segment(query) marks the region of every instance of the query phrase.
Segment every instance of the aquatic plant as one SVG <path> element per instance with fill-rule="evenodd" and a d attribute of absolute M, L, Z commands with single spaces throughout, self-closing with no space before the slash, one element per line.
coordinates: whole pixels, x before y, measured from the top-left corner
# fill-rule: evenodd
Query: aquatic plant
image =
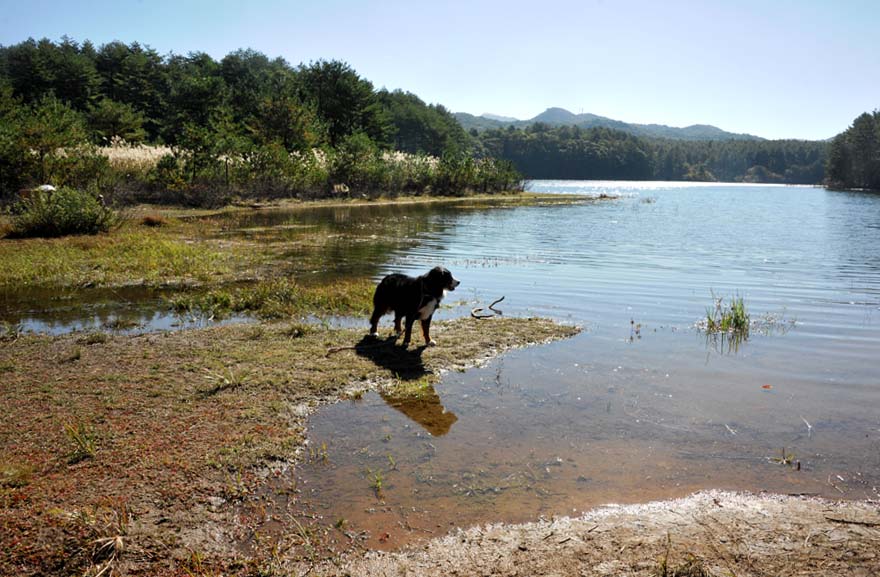
<path fill-rule="evenodd" d="M 382 491 L 384 483 L 384 478 L 382 472 L 378 471 L 374 472 L 370 470 L 367 471 L 371 481 L 370 485 L 375 493 L 377 498 L 382 499 Z"/>
<path fill-rule="evenodd" d="M 710 334 L 715 333 L 732 333 L 747 336 L 749 332 L 750 324 L 750 318 L 745 306 L 743 297 L 736 297 L 732 298 L 730 303 L 726 308 L 723 303 L 723 298 L 716 298 L 713 293 L 714 307 L 706 308 L 706 316 L 705 331 Z"/>

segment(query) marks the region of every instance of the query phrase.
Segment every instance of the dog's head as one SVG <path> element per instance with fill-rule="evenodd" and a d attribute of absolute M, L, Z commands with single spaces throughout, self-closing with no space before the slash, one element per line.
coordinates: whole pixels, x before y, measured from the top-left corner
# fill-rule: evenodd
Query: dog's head
<path fill-rule="evenodd" d="M 438 266 L 434 268 L 425 276 L 432 293 L 440 293 L 443 291 L 454 291 L 456 287 L 460 284 L 460 281 L 454 278 L 450 272 L 446 268 Z"/>

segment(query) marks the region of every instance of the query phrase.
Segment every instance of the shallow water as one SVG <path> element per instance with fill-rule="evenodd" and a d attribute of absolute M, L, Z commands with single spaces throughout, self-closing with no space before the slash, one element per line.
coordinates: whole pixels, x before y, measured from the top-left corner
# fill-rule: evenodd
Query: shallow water
<path fill-rule="evenodd" d="M 479 370 L 447 375 L 416 407 L 375 394 L 322 409 L 309 421 L 312 447 L 326 446 L 326 456 L 299 467 L 301 498 L 330 523 L 344 518 L 353 529 L 370 531 L 372 546 L 393 547 L 462 525 L 494 520 L 517 521 L 580 510 L 605 502 L 634 502 L 674 496 L 709 487 L 855 498 L 880 498 L 880 323 L 880 196 L 804 187 L 538 181 L 532 190 L 621 195 L 617 200 L 587 205 L 437 213 L 411 247 L 394 250 L 375 276 L 398 270 L 418 273 L 438 263 L 448 266 L 463 285 L 449 297 L 484 304 L 504 294 L 505 314 L 539 314 L 582 325 L 586 331 L 569 341 L 512 353 Z M 712 296 L 742 296 L 757 326 L 739 347 L 708 339 L 693 327 L 712 303 Z"/>
<path fill-rule="evenodd" d="M 375 277 L 395 252 L 404 252 L 419 245 L 423 237 L 432 238 L 449 227 L 456 217 L 468 212 L 492 210 L 493 201 L 483 201 L 479 206 L 457 207 L 424 204 L 339 206 L 302 209 L 272 209 L 231 213 L 204 217 L 212 221 L 212 231 L 219 222 L 218 237 L 255 243 L 275 257 L 266 275 L 287 276 L 305 284 L 332 282 L 335 278 Z M 246 315 L 218 318 L 201 315 L 180 315 L 170 308 L 168 300 L 176 291 L 200 289 L 161 288 L 133 286 L 109 288 L 84 287 L 55 290 L 0 288 L 0 322 L 15 326 L 24 331 L 60 334 L 76 331 L 105 330 L 126 333 L 142 333 L 254 320 Z M 351 319 L 331 319 L 331 324 L 351 325 Z"/>

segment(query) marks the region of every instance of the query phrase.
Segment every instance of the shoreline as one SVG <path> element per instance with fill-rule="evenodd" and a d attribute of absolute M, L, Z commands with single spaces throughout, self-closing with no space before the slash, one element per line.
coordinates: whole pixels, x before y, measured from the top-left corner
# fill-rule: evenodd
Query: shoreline
<path fill-rule="evenodd" d="M 875 575 L 880 569 L 880 554 L 876 553 L 880 534 L 880 506 L 874 501 L 834 501 L 821 498 L 706 490 L 684 498 L 624 506 L 611 504 L 598 507 L 577 518 L 562 517 L 519 524 L 490 524 L 453 531 L 421 545 L 394 552 L 370 552 L 348 556 L 339 564 L 298 565 L 297 570 L 307 570 L 319 575 L 441 576 L 446 575 L 570 575 L 599 576 L 624 575 L 651 577 L 666 576 L 699 577 L 721 575 L 753 576 L 770 575 L 783 577 L 808 574 L 835 575 Z"/>
<path fill-rule="evenodd" d="M 160 574 L 194 570 L 192 559 L 226 573 L 242 574 L 240 537 L 255 528 L 242 521 L 264 519 L 268 509 L 259 489 L 306 457 L 306 418 L 323 405 L 359 395 L 364 391 L 398 386 L 403 394 L 420 394 L 420 388 L 438 382 L 443 372 L 476 366 L 509 350 L 573 336 L 580 329 L 537 318 L 460 319 L 435 323 L 440 346 L 400 348 L 392 340 L 364 338 L 364 330 L 326 328 L 291 322 L 234 325 L 137 336 L 94 334 L 57 336 L 25 335 L 4 339 L 0 351 L 0 441 L 0 527 L 0 574 L 95 574 L 104 569 L 121 574 Z M 248 558 L 251 567 L 269 562 L 263 551 Z M 301 543 L 294 559 L 315 548 Z M 109 550 L 94 546 L 106 542 Z"/>

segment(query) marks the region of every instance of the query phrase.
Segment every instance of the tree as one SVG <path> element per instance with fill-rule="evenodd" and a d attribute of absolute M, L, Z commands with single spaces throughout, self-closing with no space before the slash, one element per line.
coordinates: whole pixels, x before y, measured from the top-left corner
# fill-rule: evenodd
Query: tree
<path fill-rule="evenodd" d="M 166 141 L 173 144 L 178 143 L 182 137 L 185 124 L 196 126 L 206 127 L 210 120 L 212 112 L 225 104 L 227 91 L 225 84 L 219 74 L 219 67 L 208 54 L 194 53 L 186 57 L 172 56 L 168 62 L 170 89 L 164 134 Z"/>
<path fill-rule="evenodd" d="M 103 96 L 113 101 L 129 105 L 144 116 L 143 125 L 150 139 L 156 139 L 160 134 L 165 113 L 167 96 L 170 89 L 168 80 L 167 65 L 155 50 L 135 42 L 129 45 L 116 41 L 101 46 L 95 57 L 97 70 L 101 80 L 101 91 Z"/>
<path fill-rule="evenodd" d="M 130 105 L 113 101 L 108 98 L 104 98 L 88 110 L 87 117 L 89 127 L 94 134 L 98 143 L 109 144 L 115 136 L 129 143 L 138 143 L 146 139 L 146 132 L 143 127 L 144 115 Z"/>
<path fill-rule="evenodd" d="M 15 94 L 28 104 L 37 102 L 47 94 L 52 94 L 76 109 L 83 110 L 98 96 L 100 88 L 100 79 L 95 68 L 95 63 L 90 57 L 91 44 L 84 54 L 77 44 L 65 36 L 58 46 L 46 38 L 37 42 L 31 38 L 17 45 L 6 48 L 5 61 L 6 73 Z"/>
<path fill-rule="evenodd" d="M 326 131 L 318 119 L 314 111 L 291 96 L 266 97 L 259 105 L 256 111 L 255 117 L 250 127 L 257 140 L 263 144 L 276 143 L 281 145 L 288 151 L 303 151 L 308 150 L 320 144 L 325 138 Z"/>
<path fill-rule="evenodd" d="M 75 146 L 86 142 L 86 130 L 81 115 L 76 112 L 53 96 L 47 96 L 31 108 L 21 124 L 19 137 L 21 146 L 36 153 L 39 164 L 39 178 L 41 182 L 45 180 L 47 157 L 57 154 L 62 148 Z"/>
<path fill-rule="evenodd" d="M 382 89 L 377 95 L 390 120 L 392 126 L 390 137 L 395 149 L 415 154 L 424 153 L 439 157 L 446 152 L 463 151 L 469 148 L 469 139 L 457 120 L 441 105 L 427 105 L 414 94 L 397 90 L 392 92 Z"/>
<path fill-rule="evenodd" d="M 301 100 L 312 105 L 322 121 L 327 127 L 330 144 L 335 147 L 346 137 L 361 131 L 378 145 L 387 145 L 390 122 L 376 95 L 370 82 L 359 77 L 356 72 L 343 62 L 319 60 L 307 66 L 300 66 L 297 77 Z"/>
<path fill-rule="evenodd" d="M 20 188 L 33 163 L 33 156 L 21 140 L 21 128 L 28 113 L 19 100 L 13 97 L 11 86 L 0 86 L 0 199 L 4 199 L 9 197 Z"/>
<path fill-rule="evenodd" d="M 880 110 L 873 113 L 864 113 L 855 119 L 850 127 L 832 140 L 826 167 L 828 184 L 848 188 L 864 188 L 880 190 Z"/>

